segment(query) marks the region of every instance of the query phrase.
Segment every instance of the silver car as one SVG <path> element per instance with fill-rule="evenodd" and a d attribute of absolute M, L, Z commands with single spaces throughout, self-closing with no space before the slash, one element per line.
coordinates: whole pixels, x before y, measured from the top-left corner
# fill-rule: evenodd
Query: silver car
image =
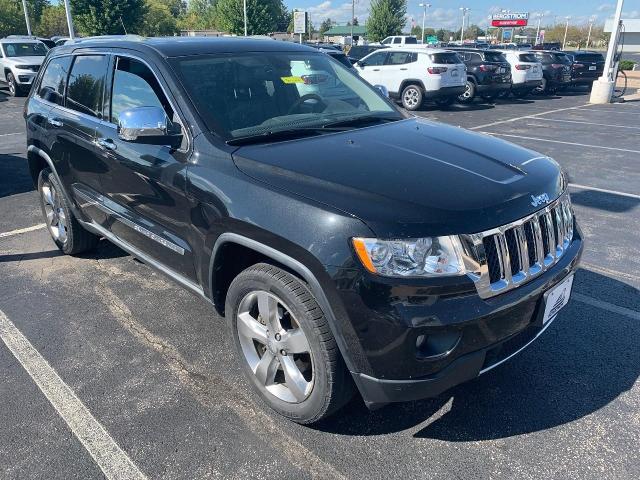
<path fill-rule="evenodd" d="M 0 84 L 6 84 L 11 95 L 16 96 L 24 95 L 28 92 L 35 77 L 47 53 L 48 49 L 42 42 L 28 37 L 8 37 L 0 40 Z"/>

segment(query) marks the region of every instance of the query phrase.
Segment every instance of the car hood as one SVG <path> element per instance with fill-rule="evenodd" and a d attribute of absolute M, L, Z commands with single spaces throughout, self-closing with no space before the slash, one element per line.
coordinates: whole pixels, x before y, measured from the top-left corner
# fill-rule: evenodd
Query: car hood
<path fill-rule="evenodd" d="M 238 168 L 249 176 L 273 186 L 330 206 L 360 218 L 381 238 L 406 237 L 478 232 L 516 220 L 540 208 L 533 205 L 532 196 L 546 194 L 551 201 L 562 193 L 564 182 L 559 165 L 548 157 L 490 136 L 420 119 L 408 119 L 388 124 L 278 143 L 244 146 L 234 152 L 234 160 Z"/>
<path fill-rule="evenodd" d="M 45 56 L 25 56 L 23 57 L 13 57 L 5 58 L 4 61 L 10 64 L 19 65 L 41 65 L 44 60 Z"/>

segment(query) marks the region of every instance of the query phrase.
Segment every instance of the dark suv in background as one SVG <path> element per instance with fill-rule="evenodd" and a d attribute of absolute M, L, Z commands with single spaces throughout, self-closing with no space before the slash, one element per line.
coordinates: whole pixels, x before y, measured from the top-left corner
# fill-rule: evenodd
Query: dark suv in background
<path fill-rule="evenodd" d="M 571 83 L 574 85 L 586 85 L 590 87 L 595 80 L 602 76 L 604 69 L 605 60 L 602 54 L 598 52 L 582 51 L 569 51 L 564 53 L 571 63 Z"/>
<path fill-rule="evenodd" d="M 511 67 L 509 63 L 502 53 L 491 50 L 487 50 L 468 48 L 448 48 L 455 51 L 465 64 L 467 68 L 467 83 L 465 92 L 458 97 L 459 102 L 464 103 L 470 103 L 478 96 L 488 101 L 491 101 L 501 94 L 510 90 L 511 86 Z"/>
<path fill-rule="evenodd" d="M 105 238 L 211 303 L 225 316 L 236 359 L 255 394 L 278 413 L 300 423 L 313 423 L 342 407 L 357 389 L 369 407 L 432 396 L 494 368 L 526 347 L 552 323 L 569 299 L 573 276 L 582 251 L 582 238 L 574 219 L 565 176 L 553 159 L 494 138 L 404 115 L 379 92 L 329 55 L 294 43 L 240 38 L 140 38 L 79 41 L 50 51 L 25 104 L 29 168 L 40 197 L 43 216 L 55 244 L 66 254 L 81 254 Z"/>
<path fill-rule="evenodd" d="M 555 51 L 548 51 L 534 50 L 533 52 L 538 60 L 542 64 L 543 74 L 542 84 L 535 90 L 540 93 L 549 93 L 554 94 L 560 89 L 565 88 L 570 85 L 572 81 L 571 70 L 571 60 L 564 53 Z"/>

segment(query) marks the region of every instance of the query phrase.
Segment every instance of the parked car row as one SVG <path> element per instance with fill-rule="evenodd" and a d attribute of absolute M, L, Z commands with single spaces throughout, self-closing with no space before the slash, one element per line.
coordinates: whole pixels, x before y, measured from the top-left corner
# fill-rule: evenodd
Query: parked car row
<path fill-rule="evenodd" d="M 554 94 L 570 85 L 589 85 L 601 76 L 604 68 L 604 59 L 601 53 L 586 51 L 564 52 L 552 50 L 519 50 L 515 49 L 501 50 L 456 46 L 440 49 L 409 45 L 390 48 L 379 46 L 359 47 L 350 57 L 359 75 L 373 85 L 384 87 L 391 98 L 400 102 L 406 110 L 417 110 L 428 100 L 442 106 L 455 102 L 470 103 L 479 98 L 491 102 L 497 98 L 512 95 L 519 99 L 533 93 Z"/>

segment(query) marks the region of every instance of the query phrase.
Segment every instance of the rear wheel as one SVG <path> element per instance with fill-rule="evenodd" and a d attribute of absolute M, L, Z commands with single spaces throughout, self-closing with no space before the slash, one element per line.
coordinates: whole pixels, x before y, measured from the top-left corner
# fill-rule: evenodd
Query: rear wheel
<path fill-rule="evenodd" d="M 349 401 L 354 392 L 353 383 L 345 366 L 325 317 L 305 283 L 282 269 L 265 263 L 252 266 L 240 273 L 233 281 L 227 293 L 225 313 L 241 366 L 253 390 L 272 409 L 295 422 L 306 424 L 315 422 L 333 413 Z"/>
<path fill-rule="evenodd" d="M 534 91 L 539 94 L 542 94 L 547 92 L 548 87 L 548 83 L 547 79 L 543 77 L 543 78 L 540 85 L 536 87 Z"/>
<path fill-rule="evenodd" d="M 408 110 L 414 111 L 420 108 L 423 102 L 423 93 L 422 88 L 417 85 L 409 85 L 405 87 L 401 95 L 401 99 L 403 107 Z"/>
<path fill-rule="evenodd" d="M 95 247 L 99 241 L 98 237 L 84 229 L 76 219 L 71 210 L 63 194 L 61 186 L 49 168 L 45 168 L 40 172 L 38 180 L 38 188 L 42 212 L 49 232 L 55 244 L 63 253 L 71 255 L 85 252 Z"/>
<path fill-rule="evenodd" d="M 466 83 L 466 87 L 465 92 L 458 96 L 458 101 L 461 103 L 470 103 L 474 100 L 476 91 L 476 87 L 474 82 L 468 79 Z"/>

